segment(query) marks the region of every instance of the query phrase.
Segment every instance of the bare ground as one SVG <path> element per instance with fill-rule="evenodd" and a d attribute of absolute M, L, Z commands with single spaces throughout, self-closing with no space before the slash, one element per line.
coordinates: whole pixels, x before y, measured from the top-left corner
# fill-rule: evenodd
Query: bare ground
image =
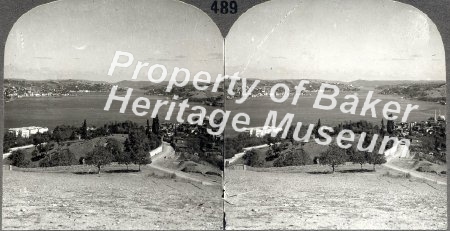
<path fill-rule="evenodd" d="M 222 229 L 222 191 L 221 186 L 208 186 L 193 182 L 189 182 L 162 175 L 155 175 L 150 167 L 144 165 L 142 172 L 89 174 L 76 174 L 66 171 L 49 172 L 45 171 L 10 171 L 4 168 L 3 175 L 3 198 L 2 229 Z"/>
<path fill-rule="evenodd" d="M 326 169 L 305 169 L 301 167 L 285 168 L 278 168 L 262 169 L 258 172 L 225 169 L 225 208 L 227 225 L 225 229 L 447 229 L 447 199 L 446 186 L 419 179 L 404 177 L 403 173 L 397 175 L 383 167 L 378 167 L 377 172 L 361 172 L 325 174 Z"/>

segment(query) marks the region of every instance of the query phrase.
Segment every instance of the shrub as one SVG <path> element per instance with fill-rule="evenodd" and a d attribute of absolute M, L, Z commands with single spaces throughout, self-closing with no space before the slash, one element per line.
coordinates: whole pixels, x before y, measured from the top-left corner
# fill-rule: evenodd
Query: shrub
<path fill-rule="evenodd" d="M 263 167 L 265 164 L 266 163 L 264 154 L 257 151 L 253 149 L 251 149 L 244 154 L 243 159 L 245 160 L 245 164 L 254 167 Z"/>
<path fill-rule="evenodd" d="M 131 154 L 128 152 L 122 152 L 120 155 L 115 157 L 116 161 L 120 164 L 125 164 L 127 167 L 127 171 L 128 169 L 128 165 L 132 163 Z"/>
<path fill-rule="evenodd" d="M 46 167 L 63 166 L 68 166 L 73 165 L 78 163 L 78 161 L 73 153 L 68 149 L 64 149 L 62 150 L 58 150 L 57 152 L 49 154 L 50 155 L 45 156 L 38 166 L 42 167 Z"/>
<path fill-rule="evenodd" d="M 307 152 L 302 149 L 299 149 L 295 150 L 288 150 L 285 154 L 280 156 L 279 158 L 275 160 L 274 165 L 275 167 L 294 166 L 298 166 L 303 165 L 312 164 L 312 160 L 308 154 Z"/>
<path fill-rule="evenodd" d="M 266 161 L 271 161 L 276 159 L 280 157 L 280 153 L 273 150 L 274 149 L 269 149 L 266 153 Z"/>
<path fill-rule="evenodd" d="M 148 152 L 142 149 L 138 149 L 136 152 L 132 153 L 131 154 L 131 159 L 133 162 L 133 163 L 138 165 L 139 167 L 139 172 L 141 169 L 141 165 L 144 165 L 149 164 L 152 162 L 150 156 Z"/>
<path fill-rule="evenodd" d="M 335 171 L 335 167 L 339 165 L 344 164 L 347 159 L 347 156 L 346 151 L 335 144 L 331 144 L 327 150 L 321 154 L 320 159 L 320 163 L 328 165 L 332 167 L 332 168 L 333 173 Z"/>
<path fill-rule="evenodd" d="M 368 156 L 366 152 L 359 151 L 354 151 L 350 157 L 350 159 L 353 163 L 358 164 L 360 164 L 360 168 L 362 169 L 363 164 L 367 163 L 367 156 Z"/>
<path fill-rule="evenodd" d="M 96 166 L 98 169 L 98 173 L 99 175 L 102 166 L 109 164 L 113 161 L 114 157 L 110 150 L 100 145 L 95 147 L 93 151 L 88 153 L 86 159 L 86 161 L 88 164 Z"/>
<path fill-rule="evenodd" d="M 12 152 L 10 156 L 8 157 L 11 162 L 11 165 L 18 167 L 25 167 L 29 166 L 30 162 L 30 160 L 26 158 L 26 155 L 24 151 L 22 150 L 18 150 L 13 152 Z"/>
<path fill-rule="evenodd" d="M 375 152 L 369 152 L 367 157 L 368 163 L 373 165 L 373 169 L 375 172 L 375 167 L 376 165 L 380 165 L 386 163 L 386 159 L 384 154 L 379 154 Z"/>

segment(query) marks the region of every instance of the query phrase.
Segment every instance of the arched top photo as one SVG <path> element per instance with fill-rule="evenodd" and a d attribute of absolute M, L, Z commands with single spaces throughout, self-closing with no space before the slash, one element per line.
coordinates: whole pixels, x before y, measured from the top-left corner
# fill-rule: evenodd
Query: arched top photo
<path fill-rule="evenodd" d="M 112 78 L 107 75 L 109 66 L 116 50 L 131 52 L 135 59 L 151 63 L 159 63 L 172 68 L 176 66 L 188 68 L 192 71 L 208 71 L 212 73 L 220 73 L 223 69 L 223 40 L 218 28 L 208 15 L 194 6 L 175 0 L 162 1 L 150 0 L 133 0 L 129 1 L 115 0 L 108 1 L 96 0 L 92 1 L 86 0 L 76 1 L 62 0 L 41 5 L 32 9 L 20 17 L 14 25 L 9 34 L 5 51 L 5 79 L 16 78 L 35 80 L 54 79 L 84 79 L 114 82 L 130 79 L 134 70 L 120 70 L 123 76 Z"/>
<path fill-rule="evenodd" d="M 228 73 L 240 72 L 242 77 L 268 79 L 320 79 L 350 81 L 359 79 L 370 80 L 445 80 L 445 52 L 441 36 L 436 26 L 427 15 L 411 5 L 388 0 L 377 1 L 373 0 L 304 1 L 290 0 L 272 0 L 255 6 L 242 15 L 234 24 L 226 38 L 226 68 Z"/>

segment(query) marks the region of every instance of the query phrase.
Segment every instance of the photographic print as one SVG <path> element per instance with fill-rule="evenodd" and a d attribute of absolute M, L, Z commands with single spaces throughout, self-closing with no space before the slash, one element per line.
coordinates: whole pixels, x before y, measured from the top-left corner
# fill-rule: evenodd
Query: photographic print
<path fill-rule="evenodd" d="M 1 4 L 2 18 L 14 20 L 4 28 L 3 109 L 3 179 L 2 230 L 36 229 L 127 230 L 315 230 L 319 229 L 360 230 L 442 230 L 447 228 L 447 165 L 446 161 L 447 73 L 445 52 L 448 38 L 447 7 L 444 0 L 423 1 L 391 0 L 153 0 L 32 0 L 19 3 L 10 1 Z"/>
<path fill-rule="evenodd" d="M 192 77 L 201 71 L 209 74 L 213 80 L 223 71 L 223 39 L 217 27 L 205 13 L 190 5 L 177 1 L 118 0 L 92 1 L 78 1 L 62 0 L 38 6 L 20 17 L 10 32 L 6 45 L 4 90 L 5 108 L 3 163 L 3 229 L 222 229 L 223 220 L 222 197 L 222 136 L 209 134 L 209 116 L 212 111 L 223 108 L 223 94 L 221 86 L 214 92 L 197 90 L 183 69 L 191 72 Z M 219 120 L 221 114 L 216 113 L 215 120 Z M 179 105 L 183 105 L 184 114 Z"/>
<path fill-rule="evenodd" d="M 226 109 L 232 111 L 248 113 L 250 124 L 240 132 L 228 128 L 225 141 L 225 210 L 227 221 L 226 229 L 447 229 L 446 158 L 445 130 L 446 98 L 446 81 L 444 47 L 441 36 L 434 23 L 421 11 L 407 4 L 391 1 L 313 1 L 273 0 L 255 6 L 247 11 L 235 22 L 226 38 L 225 74 L 239 73 L 239 77 L 247 79 L 245 86 L 236 85 L 234 97 L 227 94 Z"/>

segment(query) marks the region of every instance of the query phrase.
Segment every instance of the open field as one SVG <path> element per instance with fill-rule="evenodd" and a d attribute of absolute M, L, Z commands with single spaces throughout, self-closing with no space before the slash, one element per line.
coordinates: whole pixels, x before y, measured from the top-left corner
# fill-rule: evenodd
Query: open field
<path fill-rule="evenodd" d="M 330 169 L 325 166 L 305 166 L 297 167 L 258 169 L 261 171 L 225 170 L 225 208 L 227 224 L 227 229 L 392 229 L 447 229 L 447 201 L 446 186 L 433 183 L 409 177 L 403 174 L 377 166 L 377 171 L 351 172 L 357 170 L 360 166 L 341 166 L 336 170 L 343 171 L 332 174 L 323 174 Z M 367 170 L 373 166 L 365 166 Z"/>
<path fill-rule="evenodd" d="M 150 166 L 142 166 L 142 172 L 114 173 L 114 168 L 106 168 L 102 174 L 74 174 L 76 166 L 69 167 L 58 167 L 47 169 L 28 169 L 28 172 L 15 170 L 11 171 L 3 168 L 3 204 L 2 229 L 148 229 L 222 229 L 222 191 L 221 186 L 208 186 L 193 182 L 189 182 L 156 172 Z M 133 165 L 130 169 L 138 169 Z M 91 172 L 96 172 L 94 167 Z M 80 172 L 86 172 L 85 168 Z"/>

